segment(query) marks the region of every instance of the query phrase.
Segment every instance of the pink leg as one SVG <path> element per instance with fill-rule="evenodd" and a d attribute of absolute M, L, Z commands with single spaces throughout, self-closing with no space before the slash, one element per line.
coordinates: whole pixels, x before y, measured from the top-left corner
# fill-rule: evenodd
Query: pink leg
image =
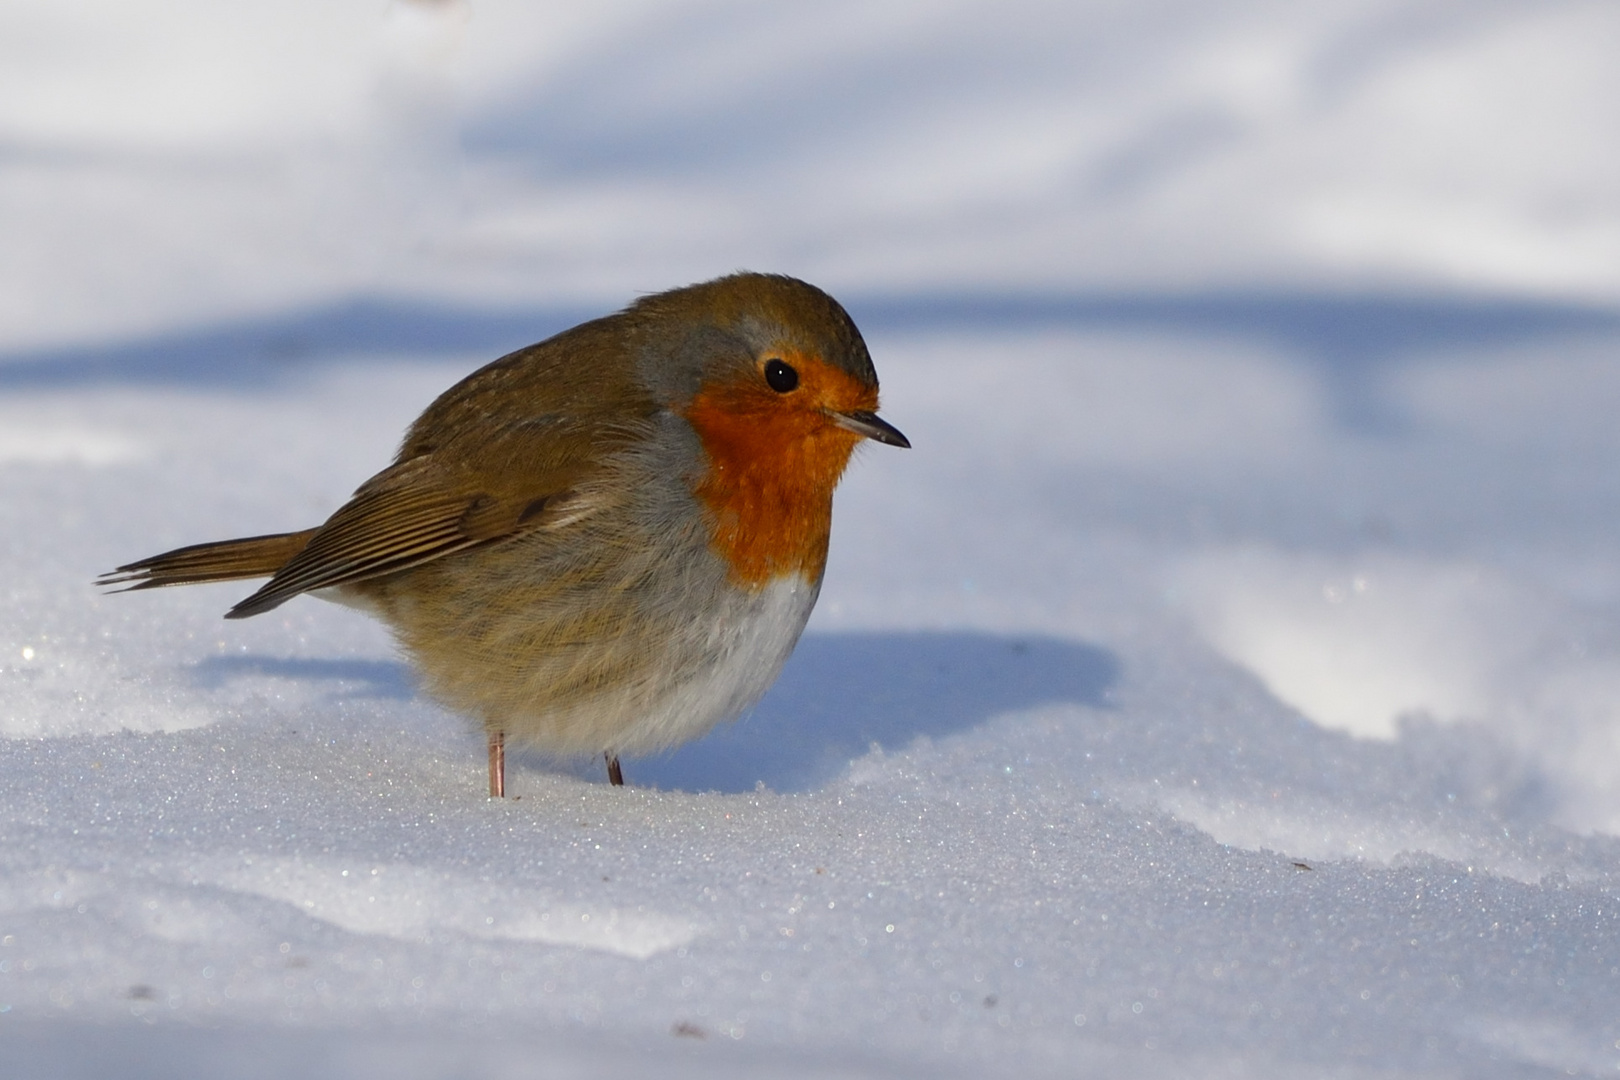
<path fill-rule="evenodd" d="M 492 732 L 489 737 L 488 749 L 489 757 L 489 794 L 491 798 L 504 798 L 505 772 L 504 732 Z"/>

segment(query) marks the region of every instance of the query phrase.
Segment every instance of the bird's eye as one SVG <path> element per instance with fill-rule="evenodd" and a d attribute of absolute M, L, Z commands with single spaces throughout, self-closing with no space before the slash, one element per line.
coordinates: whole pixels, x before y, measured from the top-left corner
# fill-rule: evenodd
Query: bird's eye
<path fill-rule="evenodd" d="M 781 360 L 773 358 L 766 363 L 764 371 L 766 382 L 774 391 L 785 394 L 794 390 L 798 386 L 799 376 L 795 369 Z"/>

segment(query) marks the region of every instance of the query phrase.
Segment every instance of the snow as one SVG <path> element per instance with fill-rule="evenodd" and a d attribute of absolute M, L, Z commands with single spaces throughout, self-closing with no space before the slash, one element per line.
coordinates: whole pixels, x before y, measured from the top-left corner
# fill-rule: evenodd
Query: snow
<path fill-rule="evenodd" d="M 1578 2 L 907 4 L 287 4 L 255 11 L 165 0 L 139 5 L 14 3 L 0 21 L 0 927 L 0 1041 L 9 1077 L 881 1076 L 1518 1077 L 1612 1074 L 1620 1064 L 1620 427 L 1620 166 L 1613 6 Z M 842 298 L 869 337 L 889 416 L 916 447 L 861 452 L 841 492 L 822 603 L 778 685 L 749 717 L 664 757 L 624 762 L 629 788 L 609 789 L 595 764 L 510 757 L 509 800 L 486 800 L 479 733 L 419 696 L 381 627 L 314 599 L 227 624 L 240 585 L 101 596 L 89 580 L 120 562 L 189 542 L 312 525 L 387 459 L 407 422 L 445 386 L 493 356 L 650 291 L 745 266 L 799 273 Z"/>

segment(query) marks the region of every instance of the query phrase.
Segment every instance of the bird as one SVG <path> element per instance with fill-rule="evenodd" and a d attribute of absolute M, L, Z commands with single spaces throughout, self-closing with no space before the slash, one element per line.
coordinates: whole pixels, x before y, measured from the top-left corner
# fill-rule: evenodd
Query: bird
<path fill-rule="evenodd" d="M 909 439 L 877 413 L 879 384 L 867 346 L 847 311 L 822 289 L 786 275 L 740 272 L 655 294 L 495 360 L 442 393 L 409 428 L 392 463 L 360 486 L 323 524 L 305 530 L 191 545 L 122 565 L 97 580 L 120 591 L 268 577 L 268 581 L 225 613 L 227 620 L 259 615 L 305 593 L 361 609 L 388 625 L 429 696 L 481 723 L 488 737 L 490 797 L 504 797 L 507 743 L 559 758 L 600 756 L 612 785 L 624 783 L 619 757 L 662 751 L 696 738 L 749 708 L 773 683 L 800 636 L 818 596 L 827 561 L 834 490 L 863 440 L 909 449 Z"/>

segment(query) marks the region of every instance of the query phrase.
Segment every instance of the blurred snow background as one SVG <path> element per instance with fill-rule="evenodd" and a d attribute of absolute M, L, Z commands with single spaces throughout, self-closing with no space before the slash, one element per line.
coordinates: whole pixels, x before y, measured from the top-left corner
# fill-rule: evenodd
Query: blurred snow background
<path fill-rule="evenodd" d="M 1620 521 L 1620 8 L 1566 0 L 883 4 L 336 2 L 259 5 L 15 1 L 0 11 L 0 1033 L 12 1075 L 404 1077 L 558 1075 L 1550 1076 L 1611 1074 L 1620 1063 L 1620 565 L 1612 542 Z M 240 625 L 218 620 L 239 588 L 99 598 L 87 580 L 116 563 L 187 542 L 311 525 L 386 460 L 405 424 L 440 390 L 483 361 L 647 292 L 745 267 L 796 273 L 840 296 L 869 336 L 892 417 L 918 449 L 863 453 L 842 491 L 823 606 L 782 682 L 750 718 L 663 759 L 626 763 L 632 789 L 520 759 L 507 804 L 481 798 L 482 747 L 461 722 L 416 697 L 383 632 L 354 613 L 306 600 Z"/>

